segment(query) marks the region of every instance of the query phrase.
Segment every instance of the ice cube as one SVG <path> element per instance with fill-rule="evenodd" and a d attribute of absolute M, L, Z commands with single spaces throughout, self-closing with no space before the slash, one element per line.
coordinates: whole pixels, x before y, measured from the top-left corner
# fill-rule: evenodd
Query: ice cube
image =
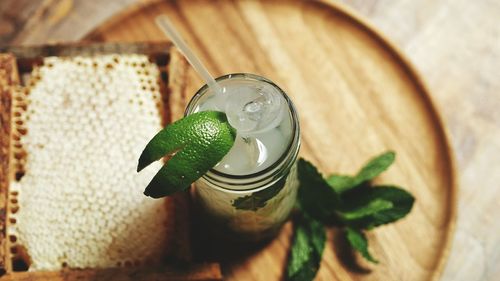
<path fill-rule="evenodd" d="M 259 166 L 263 164 L 266 161 L 268 152 L 266 148 L 261 141 L 252 137 L 242 137 L 238 135 L 233 146 L 229 152 L 214 168 L 219 171 L 230 174 L 238 175 L 251 173 L 257 170 Z"/>
<path fill-rule="evenodd" d="M 263 132 L 278 126 L 282 119 L 283 111 L 286 102 L 281 94 L 275 89 L 269 86 L 259 86 L 257 87 L 242 87 L 227 95 L 225 110 L 230 124 L 237 129 L 238 133 L 245 135 L 249 135 Z"/>

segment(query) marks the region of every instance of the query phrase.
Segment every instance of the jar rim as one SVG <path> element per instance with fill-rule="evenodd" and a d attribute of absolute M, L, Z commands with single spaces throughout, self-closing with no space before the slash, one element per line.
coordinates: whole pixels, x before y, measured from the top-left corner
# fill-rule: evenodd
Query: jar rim
<path fill-rule="evenodd" d="M 221 81 L 238 78 L 252 81 L 267 83 L 278 91 L 286 101 L 290 114 L 292 129 L 292 136 L 284 153 L 268 167 L 254 173 L 241 175 L 234 175 L 221 172 L 211 168 L 202 178 L 214 184 L 219 188 L 225 191 L 238 192 L 242 192 L 257 191 L 265 188 L 268 184 L 267 182 L 263 185 L 256 188 L 242 189 L 226 188 L 219 185 L 239 185 L 243 186 L 251 184 L 256 184 L 266 179 L 271 179 L 282 172 L 281 165 L 288 171 L 297 157 L 300 145 L 300 128 L 298 122 L 298 115 L 293 103 L 284 91 L 280 87 L 270 80 L 264 77 L 255 74 L 245 73 L 231 73 L 216 78 L 215 81 Z M 201 97 L 209 91 L 207 83 L 199 89 L 191 99 L 188 104 L 185 111 L 184 116 L 189 115 Z"/>

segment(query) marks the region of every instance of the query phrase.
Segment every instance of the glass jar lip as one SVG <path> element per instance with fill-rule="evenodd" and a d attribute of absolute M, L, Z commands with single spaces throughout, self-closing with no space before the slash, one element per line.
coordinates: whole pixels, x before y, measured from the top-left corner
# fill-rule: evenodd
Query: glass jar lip
<path fill-rule="evenodd" d="M 298 115 L 293 103 L 284 91 L 280 87 L 270 80 L 264 77 L 255 74 L 247 73 L 231 73 L 216 78 L 215 81 L 222 81 L 230 79 L 239 78 L 267 83 L 279 91 L 286 101 L 288 107 L 293 121 L 292 124 L 292 128 L 293 134 L 287 148 L 280 158 L 268 167 L 260 171 L 254 173 L 241 175 L 233 175 L 224 173 L 211 169 L 202 177 L 205 178 L 207 177 L 215 180 L 212 175 L 223 178 L 236 181 L 243 181 L 264 176 L 270 173 L 269 178 L 276 174 L 272 172 L 279 171 L 277 167 L 289 158 L 290 153 L 294 154 L 291 161 L 296 159 L 298 152 L 298 148 L 300 145 L 300 128 L 298 122 Z M 188 104 L 185 111 L 184 116 L 188 115 L 194 107 L 197 102 L 208 90 L 208 85 L 206 84 L 199 89 L 191 99 Z M 234 191 L 235 189 L 226 188 L 227 190 Z M 293 149 L 296 145 L 297 149 Z"/>

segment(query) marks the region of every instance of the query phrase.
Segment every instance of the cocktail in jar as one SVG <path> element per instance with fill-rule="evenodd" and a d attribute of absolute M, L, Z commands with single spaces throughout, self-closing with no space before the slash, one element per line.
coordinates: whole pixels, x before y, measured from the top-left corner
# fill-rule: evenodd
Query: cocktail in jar
<path fill-rule="evenodd" d="M 186 115 L 208 110 L 221 111 L 225 113 L 230 124 L 236 129 L 237 135 L 233 146 L 220 162 L 195 182 L 195 196 L 205 222 L 211 225 L 211 229 L 219 234 L 235 240 L 257 241 L 274 236 L 288 217 L 295 203 L 298 184 L 295 164 L 300 145 L 299 132 L 299 124 L 296 111 L 291 101 L 281 89 L 268 79 L 252 74 L 229 74 L 216 79 L 221 91 L 220 93 L 213 93 L 206 85 L 199 90 L 190 102 L 186 110 Z"/>

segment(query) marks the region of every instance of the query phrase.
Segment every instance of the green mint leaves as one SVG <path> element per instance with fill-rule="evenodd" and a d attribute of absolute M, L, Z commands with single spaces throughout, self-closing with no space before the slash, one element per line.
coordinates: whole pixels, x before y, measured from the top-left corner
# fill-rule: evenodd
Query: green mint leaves
<path fill-rule="evenodd" d="M 230 126 L 224 113 L 215 111 L 204 111 L 189 115 L 167 126 L 153 137 L 146 146 L 139 159 L 137 168 L 138 172 L 153 162 L 158 160 L 167 155 L 172 156 L 153 178 L 146 188 L 144 194 L 154 198 L 158 198 L 170 195 L 178 191 L 187 189 L 190 185 L 218 163 L 229 151 L 233 145 L 236 135 L 235 129 Z"/>
<path fill-rule="evenodd" d="M 338 218 L 347 226 L 369 230 L 375 227 L 385 224 L 394 222 L 404 217 L 411 211 L 414 201 L 413 196 L 408 192 L 398 187 L 392 186 L 374 186 L 369 188 L 360 189 L 350 194 L 344 195 L 342 203 L 338 210 Z"/>
<path fill-rule="evenodd" d="M 301 209 L 311 216 L 322 221 L 326 221 L 334 215 L 335 210 L 333 206 L 338 205 L 339 201 L 339 196 L 335 190 L 331 188 L 318 171 L 311 163 L 301 158 L 298 161 L 298 176 L 300 184 L 298 192 L 299 206 L 300 204 Z"/>
<path fill-rule="evenodd" d="M 266 206 L 268 201 L 278 194 L 283 188 L 286 182 L 287 177 L 283 177 L 271 186 L 260 191 L 253 193 L 252 194 L 235 199 L 232 205 L 235 209 L 257 211 L 257 210 Z"/>
<path fill-rule="evenodd" d="M 378 261 L 374 258 L 371 255 L 368 251 L 368 242 L 364 233 L 359 230 L 348 227 L 347 227 L 345 232 L 347 240 L 354 249 L 361 253 L 362 256 L 369 261 L 374 263 L 378 263 Z"/>
<path fill-rule="evenodd" d="M 362 183 L 370 180 L 374 178 L 383 172 L 394 162 L 395 158 L 395 152 L 389 151 L 372 159 L 358 172 L 356 176 L 352 177 L 343 175 L 332 175 L 327 178 L 327 182 L 333 189 L 339 193 L 346 191 L 355 187 Z"/>
<path fill-rule="evenodd" d="M 365 164 L 355 176 L 339 175 L 331 175 L 325 179 L 312 164 L 303 159 L 298 160 L 298 174 L 300 183 L 298 201 L 298 206 L 302 213 L 301 219 L 296 222 L 296 231 L 287 268 L 287 280 L 309 281 L 315 277 L 317 269 L 317 253 L 313 250 L 323 249 L 326 232 L 324 226 L 339 226 L 345 228 L 346 239 L 354 250 L 358 251 L 366 260 L 375 263 L 379 262 L 368 252 L 368 242 L 364 232 L 378 226 L 396 221 L 407 215 L 411 210 L 414 203 L 414 197 L 408 192 L 398 187 L 386 185 L 372 186 L 369 182 L 388 168 L 395 161 L 395 152 L 389 151 L 372 159 Z M 323 240 L 323 245 L 318 248 L 318 242 Z M 296 264 L 304 264 L 305 266 L 299 268 Z M 315 231 L 305 231 L 312 228 L 313 224 Z"/>
<path fill-rule="evenodd" d="M 286 280 L 297 281 L 311 280 L 315 277 L 320 265 L 324 248 L 326 241 L 326 231 L 324 225 L 318 221 L 304 215 L 304 216 L 295 221 L 294 227 L 295 233 L 292 243 L 291 251 L 287 268 L 286 276 L 287 276 Z"/>
<path fill-rule="evenodd" d="M 374 215 L 382 211 L 391 209 L 394 205 L 389 201 L 377 198 L 373 198 L 373 200 L 370 200 L 361 204 L 355 204 L 354 203 L 352 207 L 348 207 L 343 210 L 341 209 L 336 212 L 342 221 L 354 221 L 360 219 L 365 218 L 369 216 Z"/>

